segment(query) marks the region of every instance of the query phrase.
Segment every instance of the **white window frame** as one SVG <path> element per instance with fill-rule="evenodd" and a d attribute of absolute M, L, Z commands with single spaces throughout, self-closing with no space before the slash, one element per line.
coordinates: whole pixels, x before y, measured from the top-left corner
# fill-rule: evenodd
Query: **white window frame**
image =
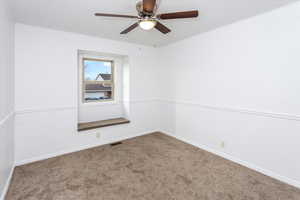
<path fill-rule="evenodd" d="M 112 103 L 116 103 L 116 71 L 115 60 L 112 58 L 107 57 L 103 56 L 99 56 L 83 54 L 80 54 L 79 57 L 79 89 L 80 87 L 79 93 L 80 101 L 81 105 L 90 105 Z M 112 66 L 111 72 L 112 70 L 112 80 L 110 81 L 96 81 L 99 82 L 107 82 L 112 83 L 112 98 L 110 99 L 96 100 L 85 100 L 84 96 L 85 94 L 85 87 L 84 72 L 85 74 L 84 65 L 84 61 L 86 60 L 92 60 L 99 61 L 110 62 L 112 63 L 111 68 Z"/>

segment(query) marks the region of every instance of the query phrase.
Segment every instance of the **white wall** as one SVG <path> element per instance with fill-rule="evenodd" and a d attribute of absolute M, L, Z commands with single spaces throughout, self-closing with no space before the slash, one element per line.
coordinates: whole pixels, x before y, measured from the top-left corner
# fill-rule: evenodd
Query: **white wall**
<path fill-rule="evenodd" d="M 162 48 L 163 66 L 167 68 L 162 76 L 166 78 L 166 84 L 161 84 L 163 90 L 160 95 L 166 108 L 176 114 L 164 129 L 177 137 L 216 152 L 225 153 L 230 157 L 241 161 L 263 172 L 288 182 L 300 185 L 300 162 L 298 158 L 300 153 L 300 77 L 300 28 L 299 24 L 300 16 L 300 3 L 296 3 L 262 15 L 258 16 L 203 34 L 190 38 Z M 220 147 L 223 140 L 225 144 L 225 148 Z"/>
<path fill-rule="evenodd" d="M 17 164 L 24 163 L 62 153 L 111 142 L 153 131 L 158 129 L 157 102 L 153 100 L 158 97 L 156 76 L 158 68 L 156 59 L 157 54 L 155 48 L 141 46 L 81 35 L 19 24 L 15 26 L 15 53 L 16 61 L 15 66 L 16 92 L 15 96 L 16 106 L 16 160 Z M 104 128 L 97 130 L 77 133 L 78 77 L 77 50 L 84 50 L 128 56 L 130 67 L 130 124 Z M 95 132 L 101 132 L 101 137 L 96 139 Z"/>
<path fill-rule="evenodd" d="M 13 113 L 14 109 L 14 80 L 13 55 L 14 29 L 11 16 L 10 15 L 10 9 L 9 5 L 8 0 L 1 0 L 0 3 L 0 199 L 4 198 L 5 191 L 7 190 L 8 182 L 10 178 L 14 160 L 14 144 L 13 129 L 14 117 Z"/>

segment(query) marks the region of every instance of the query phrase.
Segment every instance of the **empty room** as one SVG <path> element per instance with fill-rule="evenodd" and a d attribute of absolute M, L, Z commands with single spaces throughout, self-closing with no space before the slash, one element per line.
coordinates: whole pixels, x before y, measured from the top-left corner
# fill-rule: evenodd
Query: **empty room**
<path fill-rule="evenodd" d="M 0 200 L 300 200 L 300 0 L 184 0 L 116 0 L 112 1 L 94 0 L 0 0 Z"/>

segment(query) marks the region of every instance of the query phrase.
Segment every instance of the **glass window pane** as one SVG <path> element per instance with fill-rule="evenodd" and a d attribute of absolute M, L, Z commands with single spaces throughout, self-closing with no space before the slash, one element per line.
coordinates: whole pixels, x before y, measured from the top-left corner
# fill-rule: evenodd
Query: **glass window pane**
<path fill-rule="evenodd" d="M 85 101 L 89 101 L 104 100 L 112 100 L 112 84 L 106 83 L 98 83 L 86 81 L 85 86 L 85 90 L 84 97 Z"/>
<path fill-rule="evenodd" d="M 94 81 L 103 81 L 112 80 L 112 62 L 108 61 L 92 60 L 85 59 L 84 62 L 84 80 L 89 81 L 87 80 Z"/>

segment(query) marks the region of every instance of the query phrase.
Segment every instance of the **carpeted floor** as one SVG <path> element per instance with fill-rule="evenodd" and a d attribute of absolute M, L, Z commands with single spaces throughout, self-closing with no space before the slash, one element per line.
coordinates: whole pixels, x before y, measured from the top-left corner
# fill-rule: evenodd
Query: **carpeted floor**
<path fill-rule="evenodd" d="M 16 168 L 13 177 L 12 182 L 5 200 L 300 200 L 300 190 L 229 161 L 160 133 L 154 133 L 125 141 L 120 145 L 114 146 L 106 145 L 22 166 Z"/>

